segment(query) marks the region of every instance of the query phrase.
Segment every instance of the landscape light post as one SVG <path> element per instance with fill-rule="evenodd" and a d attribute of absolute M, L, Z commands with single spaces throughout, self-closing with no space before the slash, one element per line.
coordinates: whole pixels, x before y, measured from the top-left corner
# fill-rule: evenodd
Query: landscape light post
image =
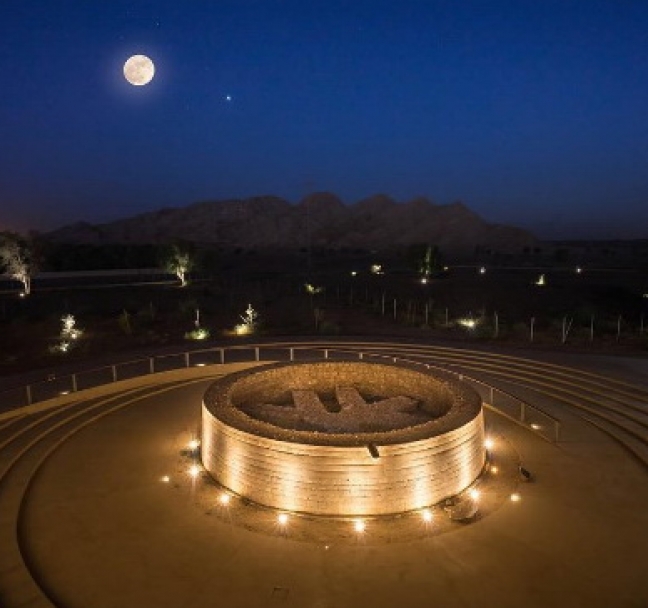
<path fill-rule="evenodd" d="M 573 317 L 570 318 L 568 324 L 567 321 L 567 317 L 565 316 L 562 321 L 562 343 L 565 344 L 567 340 L 568 335 L 571 329 L 573 321 Z"/>
<path fill-rule="evenodd" d="M 617 342 L 620 341 L 621 327 L 622 317 L 623 316 L 619 315 L 617 321 L 617 329 L 616 340 Z"/>
<path fill-rule="evenodd" d="M 591 315 L 590 324 L 590 342 L 593 342 L 594 336 L 594 319 L 595 319 L 594 315 Z"/>

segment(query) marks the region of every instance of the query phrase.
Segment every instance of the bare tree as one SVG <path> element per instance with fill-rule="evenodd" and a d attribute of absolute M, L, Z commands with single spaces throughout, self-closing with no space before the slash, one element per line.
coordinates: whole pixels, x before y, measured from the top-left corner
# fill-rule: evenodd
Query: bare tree
<path fill-rule="evenodd" d="M 433 273 L 439 269 L 439 251 L 436 246 L 428 245 L 425 251 L 419 259 L 418 264 L 418 270 L 422 283 L 427 283 Z"/>
<path fill-rule="evenodd" d="M 194 265 L 194 259 L 190 252 L 182 249 L 178 246 L 174 245 L 170 255 L 166 262 L 166 269 L 177 276 L 181 283 L 182 288 L 187 285 L 187 275 L 192 269 Z"/>
<path fill-rule="evenodd" d="M 432 273 L 433 267 L 432 247 L 428 246 L 420 262 L 419 271 L 421 278 L 427 281 Z"/>
<path fill-rule="evenodd" d="M 23 291 L 25 295 L 31 294 L 31 281 L 32 277 L 35 272 L 35 265 L 33 261 L 32 251 L 28 244 L 17 236 L 9 233 L 2 235 L 0 242 L 0 262 L 4 268 L 4 273 L 13 279 L 19 281 L 23 286 Z"/>

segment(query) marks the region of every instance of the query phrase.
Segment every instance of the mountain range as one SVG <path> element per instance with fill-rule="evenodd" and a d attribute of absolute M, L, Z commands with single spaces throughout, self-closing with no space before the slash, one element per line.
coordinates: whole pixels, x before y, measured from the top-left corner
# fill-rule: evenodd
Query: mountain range
<path fill-rule="evenodd" d="M 385 195 L 376 195 L 347 206 L 334 194 L 323 192 L 311 194 L 296 205 L 276 196 L 263 196 L 241 199 L 197 203 L 184 207 L 163 209 L 103 224 L 75 223 L 49 233 L 47 237 L 56 242 L 100 244 L 129 243 L 167 243 L 180 240 L 234 247 L 271 247 L 294 248 L 307 246 L 340 248 L 347 247 L 382 249 L 417 243 L 431 243 L 448 252 L 473 252 L 477 246 L 501 252 L 517 252 L 536 243 L 535 237 L 528 231 L 514 227 L 488 223 L 461 202 L 439 205 L 421 197 L 408 202 L 398 202 Z"/>

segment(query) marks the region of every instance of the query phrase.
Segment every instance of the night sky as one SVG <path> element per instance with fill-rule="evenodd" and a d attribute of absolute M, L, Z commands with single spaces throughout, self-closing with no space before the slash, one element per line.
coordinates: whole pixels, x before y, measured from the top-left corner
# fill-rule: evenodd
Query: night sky
<path fill-rule="evenodd" d="M 79 220 L 102 222 L 156 209 L 200 201 L 274 194 L 295 202 L 311 191 L 331 191 L 350 203 L 382 191 L 401 201 L 423 195 L 440 204 L 461 200 L 487 220 L 528 227 L 541 237 L 648 238 L 648 1 L 570 1 L 363 1 L 130 1 L 3 0 L 0 9 L 0 228 L 47 230 Z M 129 55 L 146 54 L 156 63 L 156 76 L 148 86 L 134 87 L 125 81 L 121 68 Z"/>

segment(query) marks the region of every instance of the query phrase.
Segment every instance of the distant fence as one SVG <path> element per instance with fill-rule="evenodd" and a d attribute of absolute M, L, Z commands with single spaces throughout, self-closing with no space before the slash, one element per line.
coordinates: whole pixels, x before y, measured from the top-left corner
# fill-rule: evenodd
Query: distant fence
<path fill-rule="evenodd" d="M 85 370 L 70 374 L 60 375 L 51 374 L 47 379 L 0 392 L 0 411 L 5 412 L 64 395 L 121 381 L 157 373 L 189 368 L 194 366 L 223 365 L 227 363 L 270 361 L 364 360 L 378 360 L 403 363 L 429 370 L 437 370 L 448 373 L 469 384 L 479 393 L 485 403 L 516 423 L 530 428 L 556 444 L 560 438 L 561 424 L 559 420 L 546 412 L 504 390 L 460 372 L 450 370 L 445 367 L 415 360 L 362 350 L 305 346 L 263 345 L 240 345 L 238 346 L 218 347 L 138 358 L 128 361 Z"/>

